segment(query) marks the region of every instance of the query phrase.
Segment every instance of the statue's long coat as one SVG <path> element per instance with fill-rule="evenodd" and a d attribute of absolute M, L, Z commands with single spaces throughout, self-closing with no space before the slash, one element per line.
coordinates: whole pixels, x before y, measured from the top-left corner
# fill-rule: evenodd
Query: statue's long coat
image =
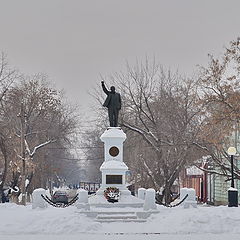
<path fill-rule="evenodd" d="M 121 109 L 121 99 L 120 94 L 115 92 L 115 93 L 108 92 L 108 95 L 103 105 L 104 107 L 111 108 L 115 108 L 119 110 Z"/>

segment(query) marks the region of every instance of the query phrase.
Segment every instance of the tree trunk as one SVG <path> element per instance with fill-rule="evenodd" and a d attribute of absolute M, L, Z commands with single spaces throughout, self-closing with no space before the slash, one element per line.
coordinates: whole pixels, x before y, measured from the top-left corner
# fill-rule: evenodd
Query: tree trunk
<path fill-rule="evenodd" d="M 12 172 L 12 175 L 11 188 L 15 189 L 14 188 L 19 186 L 19 181 L 20 173 L 18 172 Z M 19 192 L 12 192 L 11 196 L 12 202 L 13 202 L 17 204 L 19 203 L 18 198 L 20 194 L 20 190 L 19 188 Z"/>
<path fill-rule="evenodd" d="M 25 147 L 25 116 L 23 103 L 21 103 L 21 110 L 20 114 L 21 130 L 21 150 L 22 168 L 22 177 L 21 175 L 22 179 L 21 186 L 22 198 L 22 202 L 21 200 L 22 205 L 26 205 L 26 171 L 26 164 Z"/>
<path fill-rule="evenodd" d="M 3 189 L 6 179 L 7 175 L 8 163 L 7 152 L 5 142 L 3 138 L 4 137 L 1 137 L 0 142 L 0 147 L 4 160 L 4 166 L 3 173 L 0 186 L 0 191 L 1 195 L 0 202 L 2 202 L 3 196 L 4 192 L 3 194 Z"/>
<path fill-rule="evenodd" d="M 166 184 L 163 192 L 165 203 L 166 204 L 168 205 L 169 204 L 172 202 L 171 186 L 167 184 Z"/>

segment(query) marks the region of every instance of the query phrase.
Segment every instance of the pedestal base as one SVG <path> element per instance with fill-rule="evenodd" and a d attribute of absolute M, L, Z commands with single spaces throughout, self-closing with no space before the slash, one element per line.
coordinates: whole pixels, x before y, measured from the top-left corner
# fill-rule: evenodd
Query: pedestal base
<path fill-rule="evenodd" d="M 131 195 L 130 191 L 126 189 L 127 190 L 120 190 L 120 194 L 119 201 L 114 203 L 112 203 L 108 202 L 104 195 L 104 191 L 103 189 L 99 189 L 95 196 L 93 196 L 89 198 L 89 202 L 90 206 L 93 206 L 99 208 L 99 207 L 106 208 L 112 208 L 121 207 L 119 208 L 125 207 L 142 208 L 144 203 L 144 201 L 143 200 Z"/>
<path fill-rule="evenodd" d="M 228 207 L 238 207 L 238 193 L 237 189 L 229 189 L 228 192 Z"/>

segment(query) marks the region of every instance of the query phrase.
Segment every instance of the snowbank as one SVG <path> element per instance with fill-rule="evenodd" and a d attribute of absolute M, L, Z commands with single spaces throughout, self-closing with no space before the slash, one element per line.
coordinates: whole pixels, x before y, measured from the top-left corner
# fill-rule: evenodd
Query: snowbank
<path fill-rule="evenodd" d="M 215 207 L 205 207 L 201 206 L 197 208 L 183 209 L 182 207 L 168 208 L 158 206 L 159 214 L 155 214 L 145 223 L 100 223 L 94 222 L 94 220 L 79 213 L 77 208 L 73 206 L 63 209 L 50 207 L 47 209 L 38 209 L 32 210 L 31 205 L 25 207 L 16 205 L 11 203 L 0 204 L 1 223 L 0 224 L 0 239 L 10 239 L 2 236 L 7 235 L 39 235 L 46 234 L 55 235 L 70 234 L 74 235 L 83 233 L 98 234 L 104 236 L 104 234 L 117 234 L 121 233 L 129 235 L 147 234 L 158 235 L 172 235 L 179 234 L 183 235 L 196 234 L 221 234 L 240 234 L 240 208 L 229 208 L 225 206 Z"/>
<path fill-rule="evenodd" d="M 77 213 L 77 209 L 74 205 L 67 208 L 56 208 L 49 206 L 48 209 L 35 209 L 33 210 L 31 204 L 25 207 L 10 203 L 8 204 L 0 204 L 0 213 L 1 217 L 0 230 L 0 236 L 4 234 L 64 234 L 94 231 L 96 231 L 101 228 L 100 223 L 95 223 L 90 219 L 81 214 Z"/>

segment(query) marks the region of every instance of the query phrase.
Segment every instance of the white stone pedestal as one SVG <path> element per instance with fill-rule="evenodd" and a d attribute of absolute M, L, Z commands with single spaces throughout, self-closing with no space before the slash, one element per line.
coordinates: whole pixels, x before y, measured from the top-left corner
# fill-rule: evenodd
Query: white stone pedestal
<path fill-rule="evenodd" d="M 156 210 L 157 209 L 155 197 L 156 193 L 154 189 L 150 188 L 151 189 L 147 189 L 146 192 L 145 196 L 144 209 L 146 211 L 152 210 Z"/>
<path fill-rule="evenodd" d="M 181 188 L 180 191 L 180 200 L 183 200 L 186 195 L 188 194 L 187 198 L 185 200 L 182 205 L 183 205 L 184 208 L 194 207 L 195 208 L 197 207 L 196 194 L 195 189 L 191 188 Z"/>
<path fill-rule="evenodd" d="M 139 188 L 138 191 L 138 198 L 144 200 L 145 200 L 146 190 L 145 188 Z"/>
<path fill-rule="evenodd" d="M 121 128 L 117 127 L 110 127 L 102 134 L 100 138 L 104 143 L 104 161 L 99 170 L 102 172 L 102 183 L 100 188 L 97 193 L 97 195 L 104 195 L 104 190 L 108 187 L 115 187 L 119 189 L 121 195 L 131 195 L 130 191 L 126 187 L 126 181 L 125 176 L 128 169 L 127 165 L 123 161 L 123 143 L 126 139 L 126 135 Z"/>
<path fill-rule="evenodd" d="M 46 190 L 42 188 L 37 188 L 39 189 L 35 189 L 32 194 L 32 209 L 41 208 L 43 209 L 48 207 L 48 205 L 45 201 L 41 196 L 42 195 L 46 196 Z"/>
<path fill-rule="evenodd" d="M 88 202 L 88 193 L 87 191 L 83 189 L 79 189 L 78 192 L 78 199 L 76 205 L 78 209 L 82 209 L 84 211 L 90 210 L 90 206 Z"/>

